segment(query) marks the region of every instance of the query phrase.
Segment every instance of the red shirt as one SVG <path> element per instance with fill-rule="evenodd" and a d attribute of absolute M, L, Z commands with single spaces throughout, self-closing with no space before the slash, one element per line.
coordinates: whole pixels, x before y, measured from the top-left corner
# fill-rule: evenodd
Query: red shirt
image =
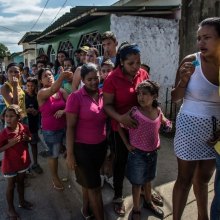
<path fill-rule="evenodd" d="M 22 141 L 4 151 L 4 158 L 2 162 L 2 170 L 3 174 L 5 174 L 14 173 L 28 168 L 30 164 L 30 158 L 28 150 L 28 143 L 23 141 Z M 18 123 L 19 127 L 19 131 L 17 133 L 13 132 L 12 132 L 7 128 L 3 129 L 0 133 L 0 148 L 7 144 L 8 143 L 8 139 L 10 139 L 16 136 L 21 135 L 24 133 L 28 135 L 28 136 L 32 136 L 31 135 L 27 126 L 20 123 Z"/>
<path fill-rule="evenodd" d="M 90 96 L 88 94 L 84 88 L 84 87 L 79 90 L 69 95 L 67 102 L 65 111 L 69 113 L 77 114 L 78 118 L 77 124 L 75 130 L 75 142 L 89 144 L 96 144 L 100 143 L 106 139 L 106 128 L 105 130 L 106 123 L 106 119 L 107 117 L 104 111 L 103 104 L 103 96 L 100 90 L 99 95 L 98 103 Z"/>
<path fill-rule="evenodd" d="M 144 70 L 140 68 L 136 75 L 135 76 L 131 82 L 122 72 L 120 67 L 118 67 L 113 71 L 111 72 L 104 82 L 103 91 L 105 93 L 113 94 L 114 96 L 114 105 L 115 109 L 119 114 L 123 114 L 129 111 L 133 106 L 137 106 L 138 104 L 137 99 L 136 88 L 138 84 L 144 80 L 148 79 L 149 77 L 148 73 Z M 112 121 L 112 126 L 113 130 L 117 131 L 117 124 L 118 124 L 113 118 Z"/>

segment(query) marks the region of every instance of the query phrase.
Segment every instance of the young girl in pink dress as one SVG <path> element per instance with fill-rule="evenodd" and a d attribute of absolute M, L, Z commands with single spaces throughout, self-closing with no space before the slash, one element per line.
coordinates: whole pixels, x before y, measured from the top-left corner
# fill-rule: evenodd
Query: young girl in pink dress
<path fill-rule="evenodd" d="M 162 112 L 158 105 L 157 101 L 159 88 L 158 84 L 154 82 L 149 80 L 145 80 L 138 85 L 137 90 L 137 97 L 139 106 L 134 106 L 131 110 L 131 117 L 136 120 L 138 125 L 137 128 L 129 128 L 129 138 L 127 138 L 126 132 L 124 128 L 119 127 L 119 132 L 122 138 L 124 143 L 129 151 L 127 165 L 127 177 L 132 184 L 133 206 L 132 215 L 132 219 L 140 219 L 140 201 L 141 187 L 143 186 L 145 191 L 145 195 L 144 202 L 143 206 L 149 210 L 158 217 L 162 218 L 164 214 L 163 211 L 152 202 L 151 193 L 151 185 L 147 184 L 155 178 L 156 174 L 157 156 L 157 152 L 160 146 L 159 130 L 162 124 L 167 126 L 171 126 L 170 122 L 164 117 Z"/>
<path fill-rule="evenodd" d="M 9 105 L 3 113 L 4 118 L 6 126 L 0 133 L 0 152 L 4 152 L 4 158 L 2 162 L 2 171 L 4 176 L 7 180 L 8 184 L 7 183 L 6 195 L 8 206 L 8 212 L 7 214 L 9 219 L 19 219 L 18 214 L 15 209 L 13 199 L 14 201 L 14 193 L 15 185 L 17 182 L 17 189 L 18 193 L 19 203 L 18 208 L 32 209 L 32 204 L 24 199 L 24 181 L 25 173 L 28 169 L 30 165 L 30 158 L 28 150 L 28 143 L 31 139 L 31 134 L 27 126 L 20 123 L 19 121 L 21 117 L 21 113 L 22 111 L 18 105 L 12 104 L 14 105 Z"/>

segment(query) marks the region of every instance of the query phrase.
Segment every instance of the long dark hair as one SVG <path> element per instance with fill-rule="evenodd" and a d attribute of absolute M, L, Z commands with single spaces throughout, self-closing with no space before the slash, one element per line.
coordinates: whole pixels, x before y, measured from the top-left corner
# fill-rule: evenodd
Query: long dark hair
<path fill-rule="evenodd" d="M 58 60 L 58 58 L 57 57 L 56 59 L 54 65 L 55 74 L 57 74 L 58 70 L 61 65 Z M 57 52 L 57 56 L 58 57 L 58 54 L 62 53 L 63 54 L 64 54 L 67 59 L 69 56 L 67 52 L 62 50 L 61 50 Z"/>
<path fill-rule="evenodd" d="M 199 25 L 199 27 L 202 27 L 206 25 L 211 26 L 213 26 L 215 29 L 219 37 L 220 37 L 220 17 L 209 17 L 211 18 L 207 18 L 202 21 Z"/>
<path fill-rule="evenodd" d="M 159 87 L 160 87 L 158 83 L 154 81 L 146 80 L 143 81 L 138 85 L 136 91 L 137 89 L 137 94 L 140 90 L 144 89 L 142 90 L 147 90 L 152 96 L 156 95 L 156 97 L 153 101 L 152 105 L 155 109 L 156 108 L 159 106 L 159 103 L 157 99 L 159 94 Z"/>

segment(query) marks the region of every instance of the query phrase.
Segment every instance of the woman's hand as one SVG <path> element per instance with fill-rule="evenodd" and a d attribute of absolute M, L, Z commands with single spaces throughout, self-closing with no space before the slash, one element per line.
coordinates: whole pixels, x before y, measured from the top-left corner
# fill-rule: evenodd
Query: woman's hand
<path fill-rule="evenodd" d="M 180 79 L 178 85 L 181 87 L 186 87 L 189 81 L 189 80 L 195 69 L 194 64 L 193 66 L 192 62 L 186 62 L 184 63 L 183 63 L 181 67 L 179 69 L 179 73 Z"/>
<path fill-rule="evenodd" d="M 58 110 L 54 115 L 55 118 L 57 119 L 62 117 L 65 112 L 64 110 Z"/>
<path fill-rule="evenodd" d="M 31 139 L 32 138 L 25 133 L 24 132 L 21 136 L 21 140 L 27 142 L 29 142 Z"/>
<path fill-rule="evenodd" d="M 126 149 L 127 147 L 128 151 L 132 153 L 132 152 L 135 153 L 132 151 L 136 148 L 134 147 L 129 143 L 127 144 L 126 145 Z"/>
<path fill-rule="evenodd" d="M 131 113 L 131 111 L 128 111 L 128 112 L 122 115 L 121 114 L 120 120 L 119 122 L 125 126 L 127 128 L 136 128 L 138 125 L 136 120 L 132 118 Z"/>
<path fill-rule="evenodd" d="M 75 170 L 75 168 L 77 165 L 75 159 L 73 155 L 68 155 L 68 152 L 67 154 L 67 158 L 66 159 L 67 165 L 69 169 Z"/>
<path fill-rule="evenodd" d="M 70 70 L 64 70 L 66 71 L 62 71 L 60 77 L 62 77 L 62 78 L 67 80 L 67 81 L 72 78 L 73 74 Z"/>

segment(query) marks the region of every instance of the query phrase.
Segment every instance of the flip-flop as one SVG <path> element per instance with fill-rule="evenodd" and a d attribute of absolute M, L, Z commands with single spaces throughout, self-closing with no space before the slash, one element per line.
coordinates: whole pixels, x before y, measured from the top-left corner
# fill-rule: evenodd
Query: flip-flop
<path fill-rule="evenodd" d="M 63 191 L 64 190 L 64 186 L 59 186 L 59 187 L 55 185 L 54 181 L 53 184 L 54 189 L 58 190 L 59 191 Z"/>
<path fill-rule="evenodd" d="M 28 210 L 32 210 L 33 208 L 33 204 L 27 201 L 24 201 L 24 204 L 21 205 L 20 203 L 18 206 L 18 208 L 22 208 Z"/>
<path fill-rule="evenodd" d="M 94 215 L 88 215 L 86 216 L 83 211 L 83 206 L 81 209 L 81 213 L 84 219 L 86 220 L 90 220 L 93 216 Z"/>
<path fill-rule="evenodd" d="M 113 204 L 115 213 L 119 216 L 122 217 L 126 216 L 125 215 L 125 207 L 123 202 L 119 203 L 115 203 Z"/>

